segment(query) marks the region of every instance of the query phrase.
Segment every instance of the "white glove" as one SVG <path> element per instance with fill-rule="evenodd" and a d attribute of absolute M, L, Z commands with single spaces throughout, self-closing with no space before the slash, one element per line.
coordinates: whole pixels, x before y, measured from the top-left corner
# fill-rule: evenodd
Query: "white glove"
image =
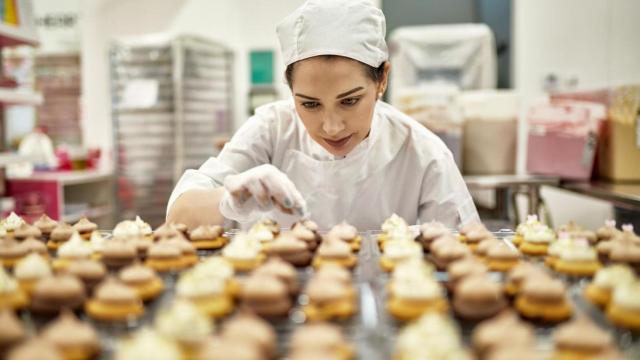
<path fill-rule="evenodd" d="M 224 183 L 225 191 L 219 205 L 220 212 L 226 218 L 241 222 L 247 222 L 254 218 L 257 213 L 267 212 L 276 207 L 285 213 L 305 216 L 307 211 L 305 201 L 291 180 L 282 172 L 271 164 L 264 164 L 236 175 L 230 175 L 226 177 Z"/>

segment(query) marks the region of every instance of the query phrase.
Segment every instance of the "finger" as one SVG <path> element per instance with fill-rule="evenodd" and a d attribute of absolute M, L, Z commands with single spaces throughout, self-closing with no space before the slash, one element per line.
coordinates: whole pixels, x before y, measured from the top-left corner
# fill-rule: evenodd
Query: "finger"
<path fill-rule="evenodd" d="M 260 210 L 267 210 L 272 207 L 271 201 L 266 188 L 262 184 L 260 181 L 251 181 L 245 185 L 251 194 L 251 195 L 255 200 Z"/>
<path fill-rule="evenodd" d="M 292 209 L 286 208 L 281 204 L 273 197 L 272 196 L 272 200 L 273 202 L 280 211 L 287 214 L 292 215 L 293 213 Z"/>

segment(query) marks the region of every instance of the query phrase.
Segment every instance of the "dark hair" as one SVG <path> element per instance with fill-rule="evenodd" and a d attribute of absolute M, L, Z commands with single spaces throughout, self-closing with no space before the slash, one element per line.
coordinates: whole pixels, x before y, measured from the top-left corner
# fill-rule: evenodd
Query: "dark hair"
<path fill-rule="evenodd" d="M 362 66 L 365 73 L 370 79 L 376 83 L 378 83 L 383 80 L 384 73 L 385 61 L 376 68 L 358 61 L 358 63 Z M 293 73 L 294 67 L 297 62 L 295 62 L 289 65 L 288 65 L 285 71 L 285 77 L 288 84 L 291 89 L 292 83 Z M 342 57 L 337 55 L 319 55 L 324 59 L 328 61 L 337 58 Z"/>

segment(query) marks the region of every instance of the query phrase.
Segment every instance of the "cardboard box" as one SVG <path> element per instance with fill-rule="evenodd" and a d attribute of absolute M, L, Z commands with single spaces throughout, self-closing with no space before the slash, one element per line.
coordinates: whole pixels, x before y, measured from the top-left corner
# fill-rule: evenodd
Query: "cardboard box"
<path fill-rule="evenodd" d="M 598 176 L 614 181 L 640 181 L 640 86 L 624 86 L 613 89 L 610 96 L 609 119 L 604 125 L 601 137 L 601 146 L 598 152 Z"/>

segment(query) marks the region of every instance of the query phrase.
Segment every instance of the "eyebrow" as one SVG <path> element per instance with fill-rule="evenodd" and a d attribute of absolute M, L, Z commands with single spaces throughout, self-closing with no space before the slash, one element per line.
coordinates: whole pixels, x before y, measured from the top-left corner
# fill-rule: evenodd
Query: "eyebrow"
<path fill-rule="evenodd" d="M 364 89 L 365 88 L 360 86 L 340 94 L 336 97 L 336 99 L 340 99 L 352 94 L 356 92 Z M 320 100 L 320 99 L 302 94 L 296 92 L 295 96 L 303 98 L 310 100 Z"/>

